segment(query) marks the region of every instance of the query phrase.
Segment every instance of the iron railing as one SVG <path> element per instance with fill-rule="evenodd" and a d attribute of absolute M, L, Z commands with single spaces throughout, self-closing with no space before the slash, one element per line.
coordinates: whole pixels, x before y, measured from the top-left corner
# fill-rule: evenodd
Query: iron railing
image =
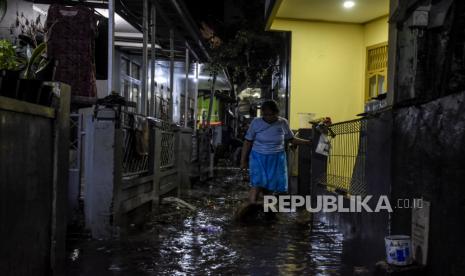
<path fill-rule="evenodd" d="M 340 193 L 352 195 L 366 195 L 367 185 L 365 175 L 367 139 L 367 119 L 358 119 L 350 121 L 333 124 L 329 128 L 335 135 L 328 137 L 331 145 L 326 164 L 326 173 L 321 176 L 317 181 L 321 184 L 327 186 L 328 189 Z"/>
<path fill-rule="evenodd" d="M 161 154 L 160 159 L 161 157 L 160 168 L 164 169 L 172 167 L 175 165 L 174 143 L 175 137 L 174 132 L 170 131 L 162 131 L 161 136 Z"/>
<path fill-rule="evenodd" d="M 191 162 L 193 162 L 198 161 L 199 155 L 199 147 L 198 149 L 199 143 L 199 139 L 197 134 L 194 134 L 192 137 L 191 158 Z"/>
<path fill-rule="evenodd" d="M 176 162 L 175 153 L 175 138 L 176 140 L 174 129 L 168 121 L 162 121 L 160 120 L 157 125 L 157 130 L 160 134 L 160 141 L 161 145 L 160 152 L 160 169 L 167 169 L 175 166 L 175 160 Z"/>
<path fill-rule="evenodd" d="M 81 153 L 82 119 L 82 115 L 80 114 L 74 113 L 70 115 L 70 164 L 69 169 L 80 170 L 81 160 Z"/>
<path fill-rule="evenodd" d="M 144 134 L 144 132 L 136 126 L 137 122 L 136 121 L 137 114 L 125 112 L 121 112 L 121 125 L 123 132 L 123 160 L 122 169 L 123 177 L 143 175 L 149 172 L 149 152 L 141 148 L 143 143 L 148 143 L 150 142 L 141 140 L 146 139 L 149 137 L 142 137 L 145 135 L 150 135 L 151 132 L 149 124 L 148 127 L 148 134 Z"/>

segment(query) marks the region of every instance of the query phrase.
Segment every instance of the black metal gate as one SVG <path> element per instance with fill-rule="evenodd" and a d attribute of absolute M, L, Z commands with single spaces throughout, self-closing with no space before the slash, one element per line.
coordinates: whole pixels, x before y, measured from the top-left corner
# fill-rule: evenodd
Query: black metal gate
<path fill-rule="evenodd" d="M 329 127 L 334 134 L 334 137 L 328 136 L 330 146 L 329 154 L 326 158 L 325 166 L 313 172 L 313 178 L 318 184 L 326 186 L 328 190 L 350 195 L 366 195 L 367 187 L 365 175 L 367 139 L 367 119 L 363 118 L 334 124 Z M 315 158 L 320 159 L 321 164 L 322 155 L 314 152 Z M 320 135 L 324 135 L 318 133 L 315 137 L 315 143 L 318 143 Z"/>

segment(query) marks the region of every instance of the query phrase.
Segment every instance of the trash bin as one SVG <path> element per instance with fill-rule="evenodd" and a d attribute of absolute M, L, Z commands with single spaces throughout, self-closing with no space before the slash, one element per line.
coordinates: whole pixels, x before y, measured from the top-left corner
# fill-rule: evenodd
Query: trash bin
<path fill-rule="evenodd" d="M 301 145 L 298 149 L 298 183 L 297 185 L 298 189 L 297 194 L 304 196 L 306 195 L 310 195 L 311 189 L 311 173 L 312 151 L 312 145 Z M 299 132 L 299 138 L 308 139 L 312 139 L 313 134 L 312 129 L 308 128 L 300 128 L 298 134 Z"/>

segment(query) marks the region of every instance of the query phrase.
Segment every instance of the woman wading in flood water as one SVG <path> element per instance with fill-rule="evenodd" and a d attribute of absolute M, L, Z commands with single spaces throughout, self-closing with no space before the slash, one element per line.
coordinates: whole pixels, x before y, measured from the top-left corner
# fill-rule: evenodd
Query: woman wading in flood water
<path fill-rule="evenodd" d="M 261 107 L 262 117 L 253 119 L 245 136 L 245 140 L 242 151 L 241 162 L 241 169 L 249 169 L 250 182 L 251 188 L 249 192 L 249 202 L 256 205 L 258 196 L 260 192 L 267 193 L 280 193 L 287 192 L 288 186 L 287 163 L 285 149 L 285 143 L 290 142 L 295 145 L 300 145 L 311 144 L 311 141 L 295 137 L 290 128 L 287 120 L 278 116 L 279 112 L 279 107 L 275 101 L 271 100 L 263 103 Z"/>

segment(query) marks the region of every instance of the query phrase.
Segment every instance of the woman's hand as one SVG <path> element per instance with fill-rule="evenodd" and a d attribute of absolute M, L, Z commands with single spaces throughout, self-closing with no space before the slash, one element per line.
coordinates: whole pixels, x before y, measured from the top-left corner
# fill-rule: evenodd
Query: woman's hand
<path fill-rule="evenodd" d="M 244 144 L 243 145 L 241 157 L 241 161 L 240 165 L 241 169 L 247 169 L 248 167 L 248 163 L 250 151 L 252 147 L 252 143 L 249 141 L 245 140 Z"/>
<path fill-rule="evenodd" d="M 246 160 L 241 160 L 241 165 L 240 165 L 242 176 L 242 181 L 248 182 L 250 179 L 248 171 L 248 161 Z"/>
<path fill-rule="evenodd" d="M 312 140 L 305 140 L 304 144 L 307 145 L 312 145 L 312 143 L 313 145 Z"/>

